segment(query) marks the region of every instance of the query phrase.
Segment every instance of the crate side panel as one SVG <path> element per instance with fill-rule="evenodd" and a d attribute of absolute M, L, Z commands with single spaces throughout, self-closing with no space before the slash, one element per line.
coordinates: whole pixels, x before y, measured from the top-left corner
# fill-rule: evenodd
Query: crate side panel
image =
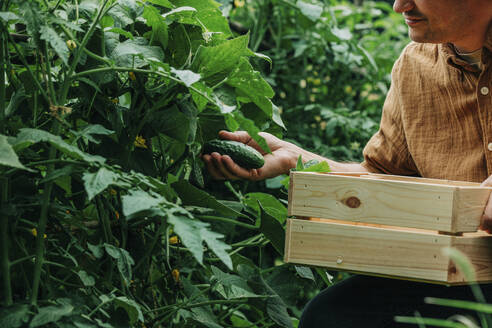
<path fill-rule="evenodd" d="M 476 231 L 480 225 L 482 215 L 491 192 L 491 188 L 460 188 L 456 191 L 457 195 L 454 200 L 455 226 L 455 231 L 460 231 L 464 232 L 471 231 Z"/>
<path fill-rule="evenodd" d="M 294 263 L 318 266 L 339 270 L 354 271 L 425 280 L 443 282 L 447 282 L 449 260 L 441 252 L 441 248 L 450 245 L 450 236 L 418 233 L 361 226 L 300 220 L 292 220 L 290 231 L 290 247 L 289 262 Z"/>
<path fill-rule="evenodd" d="M 484 233 L 477 233 L 477 234 L 460 237 L 452 237 L 452 246 L 465 254 L 472 264 L 476 275 L 476 281 L 480 283 L 492 282 L 492 235 Z M 448 280 L 453 283 L 462 283 L 466 281 L 461 271 L 452 263 L 450 267 Z"/>
<path fill-rule="evenodd" d="M 309 174 L 305 172 L 293 172 L 295 182 L 292 187 L 292 194 L 290 207 L 292 215 L 336 219 L 370 223 L 444 231 L 452 231 L 453 192 L 456 187 L 420 184 L 414 183 L 336 176 L 321 174 Z"/>

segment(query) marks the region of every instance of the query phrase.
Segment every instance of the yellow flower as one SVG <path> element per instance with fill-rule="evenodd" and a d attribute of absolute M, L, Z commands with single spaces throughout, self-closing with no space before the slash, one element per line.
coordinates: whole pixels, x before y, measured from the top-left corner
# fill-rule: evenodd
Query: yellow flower
<path fill-rule="evenodd" d="M 302 79 L 304 80 L 300 80 L 299 85 L 301 88 L 306 88 L 307 85 L 306 80 Z"/>
<path fill-rule="evenodd" d="M 179 242 L 179 240 L 177 236 L 173 236 L 169 238 L 169 243 L 172 244 L 178 244 Z"/>
<path fill-rule="evenodd" d="M 35 237 L 37 237 L 37 230 L 36 228 L 32 228 L 31 231 L 32 235 Z M 47 236 L 45 233 L 43 237 L 44 237 L 46 240 Z"/>
<path fill-rule="evenodd" d="M 110 195 L 115 196 L 117 195 L 117 193 L 115 189 L 111 188 L 109 190 Z"/>
<path fill-rule="evenodd" d="M 146 140 L 141 136 L 137 136 L 134 142 L 135 147 L 143 148 L 147 149 Z"/>
<path fill-rule="evenodd" d="M 115 214 L 114 212 L 116 220 L 119 220 L 120 216 L 118 211 L 115 211 Z"/>
<path fill-rule="evenodd" d="M 352 91 L 352 87 L 350 86 L 346 86 L 345 88 L 345 92 L 348 94 L 350 94 Z"/>
<path fill-rule="evenodd" d="M 112 103 L 117 104 L 119 103 L 119 99 L 117 98 L 112 98 L 111 101 Z"/>
<path fill-rule="evenodd" d="M 319 78 L 317 78 L 313 80 L 313 84 L 317 86 L 319 86 L 321 83 L 321 79 Z"/>
<path fill-rule="evenodd" d="M 245 1 L 243 0 L 234 0 L 234 4 L 236 8 L 237 7 L 239 8 L 244 6 L 245 5 Z"/>
<path fill-rule="evenodd" d="M 128 73 L 130 79 L 133 81 L 137 80 L 136 79 L 135 73 L 131 71 Z"/>
<path fill-rule="evenodd" d="M 173 278 L 176 283 L 179 283 L 180 279 L 180 273 L 178 269 L 173 269 L 171 273 Z"/>
<path fill-rule="evenodd" d="M 67 47 L 70 49 L 68 50 L 73 50 L 77 47 L 76 43 L 72 40 L 68 40 L 66 41 Z"/>

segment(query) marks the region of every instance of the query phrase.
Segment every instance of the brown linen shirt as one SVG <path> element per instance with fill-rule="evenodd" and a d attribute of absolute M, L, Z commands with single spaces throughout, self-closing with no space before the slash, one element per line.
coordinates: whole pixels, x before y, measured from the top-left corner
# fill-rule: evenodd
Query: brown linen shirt
<path fill-rule="evenodd" d="M 370 140 L 363 151 L 364 159 L 363 166 L 370 171 L 401 175 L 413 175 L 432 178 L 481 182 L 492 174 L 492 26 L 491 24 L 482 53 L 482 72 L 458 57 L 450 44 L 439 44 L 409 43 L 393 67 L 392 76 L 392 84 L 384 104 L 379 131 Z"/>

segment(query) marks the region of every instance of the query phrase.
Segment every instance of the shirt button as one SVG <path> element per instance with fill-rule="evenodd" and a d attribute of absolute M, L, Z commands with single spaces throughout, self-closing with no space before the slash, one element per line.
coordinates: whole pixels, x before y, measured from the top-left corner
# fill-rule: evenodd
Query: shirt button
<path fill-rule="evenodd" d="M 492 143 L 489 143 L 488 146 L 488 150 L 491 151 L 492 151 Z"/>
<path fill-rule="evenodd" d="M 480 90 L 481 94 L 484 95 L 484 96 L 489 94 L 489 88 L 487 87 L 482 87 Z"/>

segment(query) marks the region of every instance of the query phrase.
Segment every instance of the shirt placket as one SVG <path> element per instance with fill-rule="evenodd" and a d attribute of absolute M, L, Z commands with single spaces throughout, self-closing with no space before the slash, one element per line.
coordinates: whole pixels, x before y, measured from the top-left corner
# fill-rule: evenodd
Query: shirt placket
<path fill-rule="evenodd" d="M 483 134 L 483 145 L 484 149 L 488 175 L 492 175 L 492 70 L 489 59 L 489 65 L 486 66 L 480 76 L 477 86 L 476 92 L 478 108 L 481 115 L 484 119 L 482 128 Z"/>

